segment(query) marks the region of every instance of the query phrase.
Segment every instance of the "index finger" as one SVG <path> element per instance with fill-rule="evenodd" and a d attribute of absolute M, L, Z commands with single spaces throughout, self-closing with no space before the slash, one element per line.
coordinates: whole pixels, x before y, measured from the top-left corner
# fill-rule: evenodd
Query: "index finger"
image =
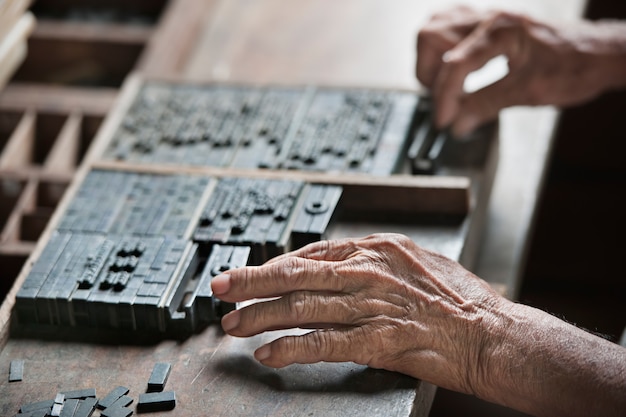
<path fill-rule="evenodd" d="M 260 266 L 248 267 L 233 269 L 215 277 L 211 282 L 213 293 L 222 300 L 229 302 L 238 302 L 258 298 L 264 298 L 277 297 L 294 291 L 305 290 L 310 291 L 341 292 L 346 289 L 347 283 L 344 277 L 336 272 L 334 263 L 309 259 L 293 256 L 288 256 L 281 260 Z"/>
<path fill-rule="evenodd" d="M 459 102 L 464 93 L 464 82 L 467 75 L 483 66 L 494 57 L 501 55 L 509 57 L 517 55 L 520 47 L 518 39 L 518 32 L 515 27 L 514 17 L 505 13 L 499 13 L 492 18 L 481 23 L 471 34 L 443 56 L 443 61 L 433 91 L 433 95 L 437 109 L 436 121 L 439 127 L 445 127 L 452 123 L 459 111 Z"/>
<path fill-rule="evenodd" d="M 354 239 L 348 238 L 343 239 L 316 241 L 303 247 L 278 256 L 267 261 L 266 264 L 282 261 L 287 258 L 292 257 L 297 257 L 314 260 L 335 261 L 341 261 L 348 258 L 358 250 L 358 245 Z"/>
<path fill-rule="evenodd" d="M 427 87 L 432 88 L 442 63 L 442 57 L 445 52 L 453 48 L 477 26 L 479 19 L 477 12 L 465 6 L 458 6 L 444 12 L 433 15 L 430 21 L 428 22 L 419 30 L 417 38 L 417 57 L 415 65 L 415 74 L 419 81 Z"/>

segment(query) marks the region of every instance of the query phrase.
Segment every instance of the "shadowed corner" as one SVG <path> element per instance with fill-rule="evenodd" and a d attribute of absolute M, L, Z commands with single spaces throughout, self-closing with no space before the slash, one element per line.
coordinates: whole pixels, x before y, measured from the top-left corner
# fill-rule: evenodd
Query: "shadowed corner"
<path fill-rule="evenodd" d="M 233 378 L 240 379 L 242 384 L 261 384 L 273 390 L 287 392 L 327 392 L 331 393 L 342 392 L 362 393 L 371 394 L 394 390 L 409 389 L 415 389 L 418 383 L 417 379 L 398 373 L 375 369 L 352 363 L 335 363 L 295 364 L 279 369 L 274 369 L 263 366 L 247 355 L 231 355 L 220 360 L 216 365 L 217 370 Z"/>

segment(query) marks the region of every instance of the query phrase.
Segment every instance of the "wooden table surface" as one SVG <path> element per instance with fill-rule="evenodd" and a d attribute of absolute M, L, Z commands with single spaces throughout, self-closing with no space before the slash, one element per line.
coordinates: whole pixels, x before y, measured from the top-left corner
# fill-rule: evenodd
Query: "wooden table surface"
<path fill-rule="evenodd" d="M 176 390 L 178 401 L 176 411 L 154 415 L 316 415 L 320 416 L 375 415 L 427 415 L 436 389 L 432 385 L 398 374 L 350 364 L 295 365 L 281 370 L 269 369 L 257 364 L 251 356 L 254 349 L 278 334 L 264 334 L 246 340 L 224 336 L 216 325 L 212 327 L 183 341 L 164 340 L 150 344 L 125 343 L 117 338 L 88 342 L 51 341 L 44 338 L 9 338 L 0 355 L 0 369 L 7 370 L 12 359 L 25 359 L 24 382 L 8 383 L 6 378 L 0 379 L 0 416 L 12 415 L 20 404 L 53 398 L 57 391 L 95 387 L 101 397 L 118 384 L 129 387 L 134 398 L 145 391 L 147 379 L 154 362 L 172 362 L 172 372 L 166 388 Z M 420 89 L 413 76 L 416 32 L 432 12 L 454 2 L 450 1 L 428 2 L 401 0 L 312 0 L 295 2 L 274 0 L 208 0 L 204 24 L 197 28 L 195 42 L 186 60 L 167 69 L 190 80 L 207 80 L 294 84 L 313 84 L 384 87 Z M 506 284 L 511 292 L 520 262 L 549 148 L 550 139 L 557 113 L 551 108 L 511 110 L 504 114 L 500 131 L 501 149 L 499 170 L 490 206 L 483 252 L 477 247 L 469 248 L 478 255 L 477 271 L 486 270 L 489 282 Z M 480 7 L 501 6 L 529 12 L 541 17 L 574 18 L 582 13 L 583 0 L 499 1 L 476 1 L 466 2 Z M 458 259 L 462 251 L 458 244 L 462 230 L 404 230 L 411 235 L 431 236 L 421 242 Z"/>

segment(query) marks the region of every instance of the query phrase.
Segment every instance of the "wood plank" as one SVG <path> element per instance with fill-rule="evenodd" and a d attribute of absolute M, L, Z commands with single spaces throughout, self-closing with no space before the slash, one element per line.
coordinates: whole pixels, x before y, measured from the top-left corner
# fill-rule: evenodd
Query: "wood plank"
<path fill-rule="evenodd" d="M 7 242 L 3 242 L 0 246 L 0 255 L 9 256 L 20 256 L 27 257 L 33 250 L 37 243 L 33 242 L 13 241 L 9 241 Z M 8 277 L 5 279 L 9 279 L 13 277 Z"/>
<path fill-rule="evenodd" d="M 13 168 L 28 165 L 32 157 L 34 146 L 36 126 L 36 115 L 34 111 L 27 111 L 22 117 L 6 145 L 4 151 L 0 157 L 0 168 Z"/>
<path fill-rule="evenodd" d="M 118 93 L 118 89 L 101 87 L 95 88 L 75 87 L 22 83 L 10 83 L 0 93 L 0 110 L 15 110 L 34 109 L 48 113 L 65 114 L 77 111 L 87 115 L 105 116 L 112 107 Z"/>
<path fill-rule="evenodd" d="M 30 0 L 5 0 L 0 3 L 0 40 L 4 38 L 13 27 L 26 12 L 32 1 Z"/>
<path fill-rule="evenodd" d="M 24 58 L 26 51 L 25 43 L 33 29 L 34 25 L 34 18 L 32 14 L 27 12 L 15 23 L 10 31 L 2 38 L 0 38 L 0 89 L 8 81 Z"/>
<path fill-rule="evenodd" d="M 196 38 L 203 27 L 208 16 L 213 10 L 218 0 L 207 0 L 203 1 L 189 0 L 169 0 L 158 24 L 156 31 L 148 43 L 135 68 L 145 74 L 165 76 L 176 74 L 181 74 L 192 53 Z"/>
<path fill-rule="evenodd" d="M 32 34 L 32 38 L 54 39 L 61 40 L 68 40 L 84 42 L 108 43 L 129 44 L 134 45 L 147 43 L 153 34 L 153 28 L 147 25 L 100 22 L 92 22 L 45 20 L 40 18 Z"/>
<path fill-rule="evenodd" d="M 414 77 L 415 49 L 415 38 L 419 25 L 427 19 L 429 11 L 441 5 L 409 0 L 397 0 L 392 3 L 378 0 L 346 0 L 339 2 L 312 0 L 293 2 L 281 0 L 251 1 L 247 0 L 220 1 L 198 40 L 197 46 L 185 69 L 185 76 L 194 80 L 238 81 L 295 84 L 356 85 L 414 89 L 418 85 Z"/>
<path fill-rule="evenodd" d="M 19 66 L 25 58 L 27 53 L 27 45 L 25 41 L 14 44 L 11 48 L 4 51 L 0 59 L 1 64 L 0 67 L 0 89 L 4 87 L 11 78 Z"/>
<path fill-rule="evenodd" d="M 470 179 L 466 177 L 438 176 L 419 176 L 398 174 L 384 177 L 361 174 L 346 174 L 337 175 L 332 173 L 276 170 L 262 170 L 204 167 L 188 167 L 161 165 L 147 165 L 110 161 L 96 161 L 93 165 L 94 169 L 105 169 L 162 174 L 200 174 L 215 177 L 243 177 L 277 179 L 289 178 L 306 182 L 342 186 L 344 190 L 342 201 L 350 211 L 364 210 L 373 215 L 377 213 L 389 213 L 413 215 L 422 214 L 436 214 L 465 216 L 470 210 Z"/>
<path fill-rule="evenodd" d="M 235 338 L 223 334 L 217 325 L 212 325 L 202 333 L 180 341 L 163 341 L 152 344 L 124 344 L 120 347 L 115 338 L 98 344 L 38 339 L 11 339 L 0 356 L 0 367 L 7 369 L 11 359 L 23 359 L 25 363 L 24 380 L 18 384 L 9 384 L 6 379 L 0 380 L 0 397 L 5 398 L 7 416 L 16 411 L 19 404 L 51 398 L 59 391 L 94 387 L 101 396 L 120 384 L 130 388 L 130 395 L 135 398 L 146 389 L 148 378 L 156 361 L 171 362 L 172 368 L 165 389 L 176 391 L 177 404 L 173 412 L 154 414 L 160 416 L 172 415 L 181 416 L 217 415 L 292 417 L 311 413 L 324 416 L 426 416 L 434 393 L 433 386 L 404 375 L 348 363 L 321 363 L 310 365 L 296 365 L 281 369 L 273 369 L 262 366 L 252 359 L 252 352 L 258 346 L 280 335 L 278 332 L 249 338 Z"/>
<path fill-rule="evenodd" d="M 82 116 L 78 113 L 72 113 L 66 120 L 49 153 L 44 162 L 44 169 L 55 171 L 73 171 L 77 163 L 80 146 L 80 133 L 82 120 Z"/>

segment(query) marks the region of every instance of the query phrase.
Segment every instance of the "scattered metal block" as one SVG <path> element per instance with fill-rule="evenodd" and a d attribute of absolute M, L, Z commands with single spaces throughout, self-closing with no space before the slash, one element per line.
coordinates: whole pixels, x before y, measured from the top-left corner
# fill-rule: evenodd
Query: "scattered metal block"
<path fill-rule="evenodd" d="M 170 373 L 171 369 L 171 364 L 167 363 L 156 363 L 154 366 L 149 379 L 147 388 L 148 392 L 158 392 L 163 391 L 165 385 Z"/>
<path fill-rule="evenodd" d="M 138 412 L 148 412 L 172 410 L 176 405 L 176 400 L 174 391 L 164 391 L 162 392 L 140 394 L 137 406 Z"/>
<path fill-rule="evenodd" d="M 9 377 L 9 382 L 14 382 L 21 381 L 23 378 L 24 366 L 24 360 L 12 360 L 10 364 Z"/>

